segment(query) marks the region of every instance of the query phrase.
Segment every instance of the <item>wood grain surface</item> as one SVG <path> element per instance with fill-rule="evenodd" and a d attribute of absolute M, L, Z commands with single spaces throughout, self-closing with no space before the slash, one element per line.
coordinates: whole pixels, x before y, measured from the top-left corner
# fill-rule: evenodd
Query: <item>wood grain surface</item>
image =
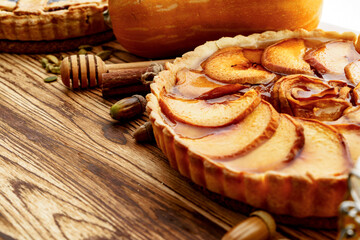
<path fill-rule="evenodd" d="M 42 80 L 49 75 L 41 66 L 39 62 L 41 55 L 20 55 L 1 53 L 0 58 L 0 154 L 0 239 L 207 239 L 221 239 L 228 229 L 247 217 L 242 214 L 229 209 L 210 199 L 198 188 L 170 167 L 167 160 L 155 144 L 137 144 L 133 138 L 134 131 L 148 119 L 146 115 L 127 123 L 119 123 L 109 117 L 110 106 L 118 99 L 102 99 L 100 89 L 73 91 L 66 88 L 60 80 L 47 84 Z M 334 239 L 337 231 L 323 231 L 297 228 L 279 225 L 277 239 Z M 107 64 L 129 61 L 144 60 L 123 52 L 118 52 L 111 57 Z M 93 48 L 94 53 L 101 51 L 101 46 Z M 119 47 L 114 41 L 106 45 Z M 74 53 L 61 53 L 66 56 Z"/>

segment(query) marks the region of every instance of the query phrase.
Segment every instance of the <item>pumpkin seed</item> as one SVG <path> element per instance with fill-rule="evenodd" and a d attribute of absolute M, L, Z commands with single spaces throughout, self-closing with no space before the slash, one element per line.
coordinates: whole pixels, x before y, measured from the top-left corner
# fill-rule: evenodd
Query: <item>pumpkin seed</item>
<path fill-rule="evenodd" d="M 57 57 L 53 55 L 46 55 L 46 57 L 48 60 L 56 65 L 59 65 L 60 63 L 59 59 Z"/>
<path fill-rule="evenodd" d="M 113 52 L 109 50 L 105 50 L 100 52 L 96 55 L 98 56 L 104 61 L 109 59 L 112 53 Z"/>
<path fill-rule="evenodd" d="M 49 63 L 45 65 L 47 66 L 45 68 L 48 73 L 52 72 L 51 71 L 51 68 L 55 67 L 54 66 L 54 64 Z"/>
<path fill-rule="evenodd" d="M 56 66 L 53 64 L 49 64 L 51 63 L 47 64 L 46 69 L 46 71 L 50 73 L 59 74 L 61 73 L 60 68 L 60 66 Z"/>
<path fill-rule="evenodd" d="M 49 62 L 48 63 L 48 59 L 44 58 L 42 58 L 41 57 L 40 62 L 43 68 L 46 68 L 46 66 Z"/>
<path fill-rule="evenodd" d="M 79 50 L 84 49 L 87 51 L 90 51 L 94 48 L 90 45 L 82 45 L 78 47 Z"/>
<path fill-rule="evenodd" d="M 51 73 L 58 74 L 60 74 L 61 73 L 60 68 L 59 66 L 55 66 L 51 68 L 50 69 Z"/>
<path fill-rule="evenodd" d="M 50 76 L 46 78 L 45 77 L 44 82 L 50 83 L 49 82 L 57 81 L 57 76 Z"/>
<path fill-rule="evenodd" d="M 85 49 L 81 49 L 78 51 L 78 55 L 83 55 L 87 54 L 87 50 Z"/>

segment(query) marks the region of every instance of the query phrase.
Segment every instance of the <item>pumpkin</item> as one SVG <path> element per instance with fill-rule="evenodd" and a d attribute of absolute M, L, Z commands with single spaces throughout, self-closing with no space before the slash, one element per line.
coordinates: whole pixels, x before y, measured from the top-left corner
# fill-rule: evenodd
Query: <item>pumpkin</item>
<path fill-rule="evenodd" d="M 240 34 L 246 35 L 251 33 L 275 30 L 303 28 L 309 30 L 316 28 L 319 22 L 323 0 L 109 0 L 109 11 L 115 36 L 120 44 L 131 53 L 148 58 L 160 58 L 178 56 L 209 40 L 214 40 L 226 36 L 231 37 Z"/>

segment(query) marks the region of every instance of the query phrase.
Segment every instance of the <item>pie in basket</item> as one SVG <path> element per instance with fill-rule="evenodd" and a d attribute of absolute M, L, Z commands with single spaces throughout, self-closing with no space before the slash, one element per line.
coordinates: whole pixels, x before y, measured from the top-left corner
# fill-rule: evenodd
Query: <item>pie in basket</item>
<path fill-rule="evenodd" d="M 360 142 L 360 108 L 359 104 L 360 74 L 360 46 L 354 33 L 340 33 L 317 30 L 309 32 L 304 30 L 288 31 L 283 31 L 224 38 L 204 44 L 178 58 L 172 63 L 166 63 L 166 70 L 161 72 L 152 84 L 147 107 L 157 143 L 169 160 L 171 166 L 196 183 L 211 191 L 278 215 L 285 215 L 298 218 L 313 217 L 327 218 L 337 216 L 339 203 L 343 201 L 347 188 L 347 175 L 360 154 L 358 146 Z"/>
<path fill-rule="evenodd" d="M 107 9 L 107 0 L 2 0 L 0 3 L 0 39 L 27 41 L 56 40 L 74 38 L 106 31 L 108 28 L 105 24 L 102 13 Z"/>

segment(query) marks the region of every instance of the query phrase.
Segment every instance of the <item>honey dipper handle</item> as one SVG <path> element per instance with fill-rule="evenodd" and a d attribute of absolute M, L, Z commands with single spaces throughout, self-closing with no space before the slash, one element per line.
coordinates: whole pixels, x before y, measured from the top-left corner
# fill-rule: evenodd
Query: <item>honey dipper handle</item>
<path fill-rule="evenodd" d="M 172 59 L 152 61 L 138 62 L 129 63 L 109 64 L 105 64 L 99 56 L 93 55 L 73 55 L 63 59 L 60 69 L 61 69 L 61 76 L 63 84 L 66 86 L 73 89 L 93 87 L 102 85 L 102 74 L 106 73 L 113 70 L 128 69 L 134 69 L 144 67 L 148 67 L 152 64 L 158 64 L 162 65 L 166 62 L 173 61 Z"/>
<path fill-rule="evenodd" d="M 106 65 L 106 70 L 108 71 L 122 69 L 138 68 L 143 67 L 147 67 L 151 65 L 152 64 L 164 64 L 167 62 L 171 62 L 174 60 L 172 59 L 167 59 L 163 60 L 147 61 L 140 62 L 122 63 L 116 64 L 112 64 Z"/>
<path fill-rule="evenodd" d="M 271 216 L 271 215 L 263 211 L 257 211 L 252 213 L 249 218 L 241 222 L 229 231 L 223 236 L 222 240 L 262 240 L 271 239 L 274 235 L 276 230 L 276 226 L 275 222 Z"/>

